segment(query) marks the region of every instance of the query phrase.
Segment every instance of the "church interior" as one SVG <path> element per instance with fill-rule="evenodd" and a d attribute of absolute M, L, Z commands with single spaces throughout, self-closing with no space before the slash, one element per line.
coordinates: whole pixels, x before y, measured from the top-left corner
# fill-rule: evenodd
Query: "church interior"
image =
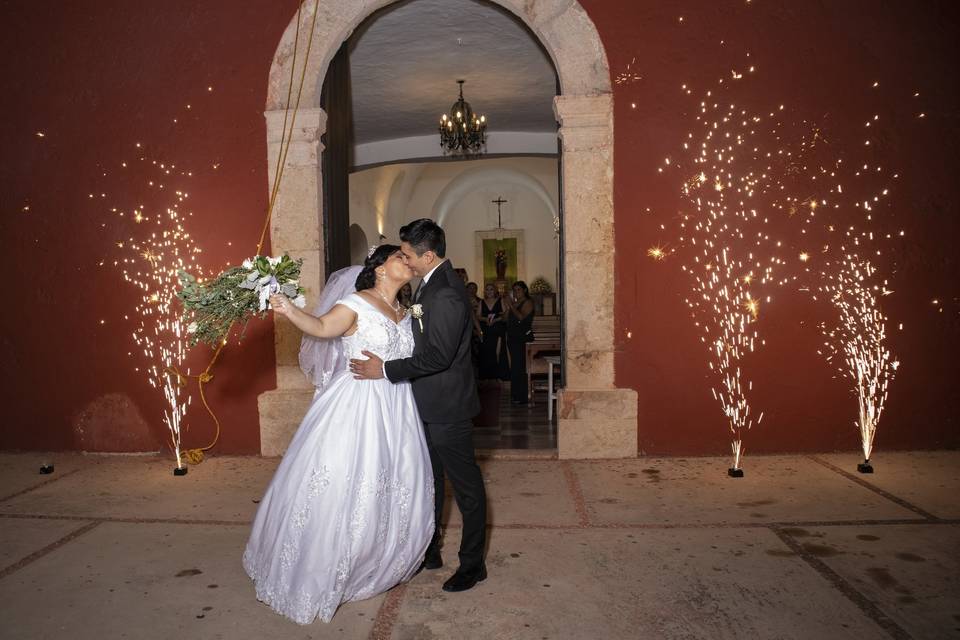
<path fill-rule="evenodd" d="M 476 288 L 473 293 L 480 321 L 474 348 L 484 410 L 475 421 L 475 444 L 482 449 L 556 449 L 557 441 L 553 415 L 554 391 L 562 385 L 560 367 L 562 303 L 560 235 L 560 150 L 552 101 L 558 86 L 557 70 L 535 35 L 509 12 L 490 4 L 446 1 L 396 4 L 370 16 L 356 29 L 331 62 L 323 90 L 347 117 L 329 120 L 324 162 L 334 177 L 334 164 L 346 161 L 347 180 L 330 177 L 325 184 L 324 236 L 339 239 L 339 248 L 328 240 L 324 260 L 327 274 L 350 264 L 361 264 L 369 248 L 380 242 L 396 242 L 401 225 L 423 216 L 437 221 L 447 233 L 447 256 Z M 534 341 L 525 349 L 522 375 L 529 373 L 525 407 L 510 402 L 510 368 L 514 365 L 507 348 L 505 332 L 495 330 L 486 338 L 488 313 L 495 310 L 501 330 L 505 323 L 501 299 L 517 281 L 536 285 L 531 294 L 535 306 Z M 438 142 L 437 130 L 465 110 L 484 120 L 483 145 L 450 147 Z M 432 43 L 444 39 L 451 13 L 470 37 L 461 38 L 441 57 L 430 46 L 410 47 L 407 43 Z M 483 114 L 463 98 L 463 92 L 483 98 Z M 488 284 L 496 288 L 488 309 L 480 307 Z M 428 77 L 464 80 L 459 85 L 428 82 Z M 496 252 L 504 249 L 502 273 L 497 271 Z M 480 350 L 492 353 L 493 364 L 481 362 Z M 453 104 L 439 115 L 429 106 Z M 489 123 L 486 113 L 497 113 L 495 129 Z"/>

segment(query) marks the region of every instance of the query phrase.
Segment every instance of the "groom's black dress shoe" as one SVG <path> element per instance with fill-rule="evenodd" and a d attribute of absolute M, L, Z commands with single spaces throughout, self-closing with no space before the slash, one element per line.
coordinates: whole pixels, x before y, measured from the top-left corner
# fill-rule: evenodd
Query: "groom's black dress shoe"
<path fill-rule="evenodd" d="M 448 580 L 444 582 L 442 589 L 448 592 L 459 592 L 468 590 L 474 587 L 477 583 L 487 579 L 487 572 L 484 564 L 479 567 L 471 570 L 458 569 Z"/>

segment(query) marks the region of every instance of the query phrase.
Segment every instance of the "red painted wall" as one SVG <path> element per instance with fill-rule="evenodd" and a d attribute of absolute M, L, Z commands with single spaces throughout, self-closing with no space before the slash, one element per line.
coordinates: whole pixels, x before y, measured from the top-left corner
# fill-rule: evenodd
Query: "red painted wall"
<path fill-rule="evenodd" d="M 212 271 L 252 254 L 266 205 L 267 186 L 263 116 L 267 75 L 276 45 L 297 4 L 264 0 L 154 3 L 93 2 L 56 7 L 23 1 L 3 3 L 0 31 L 4 92 L 0 184 L 7 263 L 11 265 L 10 311 L 2 316 L 4 417 L 0 448 L 153 451 L 165 440 L 161 398 L 133 368 L 144 364 L 129 336 L 133 324 L 123 319 L 139 296 L 110 263 L 124 252 L 115 245 L 141 230 L 109 209 L 163 211 L 176 188 L 190 192 L 188 227 L 204 250 L 200 262 Z M 906 328 L 892 334 L 891 344 L 903 363 L 877 436 L 878 448 L 956 446 L 957 271 L 952 239 L 956 237 L 957 91 L 950 62 L 957 57 L 956 23 L 947 3 L 803 2 L 633 2 L 582 0 L 603 40 L 614 76 L 630 68 L 640 79 L 615 86 L 615 196 L 617 251 L 617 383 L 638 390 L 641 451 L 649 453 L 726 453 L 729 444 L 723 418 L 709 391 L 705 353 L 682 301 L 688 286 L 676 261 L 653 262 L 644 255 L 650 245 L 671 240 L 670 224 L 683 205 L 676 177 L 656 172 L 665 156 L 676 155 L 695 103 L 678 89 L 683 82 L 700 89 L 729 74 L 749 51 L 759 70 L 742 89 L 745 101 L 758 108 L 784 102 L 799 117 L 829 117 L 833 145 L 861 144 L 859 128 L 867 112 L 884 114 L 882 158 L 902 171 L 889 218 L 908 233 L 888 257 L 894 295 L 884 300 L 887 313 Z M 853 400 L 815 352 L 817 315 L 800 297 L 781 292 L 764 310 L 760 327 L 768 343 L 748 375 L 755 380 L 754 406 L 767 415 L 746 439 L 747 452 L 856 449 Z M 275 386 L 271 323 L 252 322 L 241 347 L 226 348 L 208 395 L 224 424 L 218 453 L 253 453 L 259 449 L 256 397 Z M 214 430 L 195 397 L 183 443 L 189 447 L 206 444 Z M 192 177 L 160 174 L 152 160 L 192 171 Z M 918 90 L 926 120 L 916 121 L 917 104 L 907 99 Z M 192 364 L 202 366 L 208 353 L 199 349 Z M 888 91 L 870 92 L 875 79 Z M 945 300 L 942 313 L 929 301 Z"/>
<path fill-rule="evenodd" d="M 46 4 L 27 1 L 2 3 L 0 57 L 3 61 L 2 171 L 0 175 L 6 260 L 11 276 L 7 312 L 2 315 L 4 414 L 1 448 L 127 451 L 156 450 L 166 441 L 162 398 L 134 368 L 146 362 L 131 340 L 132 320 L 124 320 L 139 297 L 111 261 L 128 254 L 115 245 L 143 231 L 109 209 L 127 210 L 140 204 L 149 218 L 166 210 L 176 189 L 189 192 L 187 227 L 204 251 L 200 262 L 211 270 L 253 254 L 264 215 L 268 188 L 263 113 L 268 72 L 277 42 L 296 8 L 296 2 L 248 1 L 135 3 L 106 1 Z M 217 451 L 228 454 L 259 452 L 257 395 L 276 386 L 271 323 L 252 322 L 241 348 L 227 347 L 215 369 L 208 396 L 224 426 Z M 183 441 L 188 448 L 207 444 L 215 431 L 194 390 Z M 201 347 L 192 362 L 203 367 L 210 352 Z M 152 161 L 178 167 L 167 177 Z M 177 176 L 182 168 L 193 172 L 193 177 Z"/>
<path fill-rule="evenodd" d="M 728 453 L 730 437 L 719 404 L 711 397 L 706 354 L 683 300 L 690 288 L 677 255 L 659 263 L 645 256 L 647 248 L 662 242 L 677 244 L 676 215 L 691 208 L 680 196 L 680 177 L 656 173 L 666 156 L 678 157 L 702 91 L 754 63 L 758 70 L 729 94 L 755 113 L 786 106 L 785 123 L 810 119 L 824 124 L 824 135 L 838 155 L 860 153 L 865 137 L 864 123 L 871 114 L 882 115 L 873 131 L 875 163 L 901 175 L 886 207 L 877 211 L 878 229 L 905 230 L 905 239 L 886 245 L 881 264 L 895 293 L 881 300 L 891 320 L 890 344 L 902 363 L 876 436 L 877 448 L 957 447 L 958 296 L 955 239 L 957 235 L 957 84 L 949 61 L 957 58 L 957 20 L 948 3 L 808 2 L 713 2 L 627 3 L 590 0 L 583 2 L 602 35 L 614 76 L 629 67 L 643 79 L 615 86 L 615 160 L 617 385 L 635 388 L 639 395 L 639 439 L 641 452 L 661 454 Z M 824 317 L 802 295 L 783 286 L 761 313 L 758 328 L 768 344 L 758 351 L 746 376 L 754 381 L 752 406 L 765 417 L 745 438 L 746 452 L 857 450 L 856 400 L 815 351 L 821 340 L 815 323 Z M 770 230 L 788 236 L 791 223 L 780 217 Z M 692 98 L 680 90 L 684 83 L 694 88 Z"/>

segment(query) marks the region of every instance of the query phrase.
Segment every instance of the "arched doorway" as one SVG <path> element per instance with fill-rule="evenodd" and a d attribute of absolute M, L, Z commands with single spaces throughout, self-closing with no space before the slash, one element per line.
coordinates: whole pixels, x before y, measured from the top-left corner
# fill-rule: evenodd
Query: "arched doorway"
<path fill-rule="evenodd" d="M 605 53 L 594 24 L 578 2 L 551 3 L 522 0 L 490 0 L 519 17 L 540 40 L 558 72 L 561 92 L 553 101 L 563 151 L 561 207 L 565 236 L 562 251 L 564 270 L 565 317 L 564 356 L 566 382 L 558 401 L 558 453 L 561 458 L 632 457 L 637 454 L 637 401 L 635 391 L 614 387 L 614 321 L 613 116 L 610 74 Z M 320 107 L 321 86 L 331 60 L 352 31 L 370 14 L 390 4 L 392 0 L 358 3 L 353 0 L 306 0 L 301 16 L 300 34 L 309 34 L 315 5 L 318 13 L 298 116 L 271 225 L 273 250 L 304 259 L 303 281 L 310 296 L 316 296 L 325 278 L 319 210 L 321 184 L 320 139 L 326 128 L 326 115 Z M 312 391 L 298 368 L 299 331 L 287 323 L 276 323 L 277 389 L 260 395 L 261 451 L 265 456 L 281 454 L 310 401 Z M 266 111 L 269 177 L 272 182 L 282 131 L 297 26 L 295 16 L 277 47 L 270 73 Z"/>

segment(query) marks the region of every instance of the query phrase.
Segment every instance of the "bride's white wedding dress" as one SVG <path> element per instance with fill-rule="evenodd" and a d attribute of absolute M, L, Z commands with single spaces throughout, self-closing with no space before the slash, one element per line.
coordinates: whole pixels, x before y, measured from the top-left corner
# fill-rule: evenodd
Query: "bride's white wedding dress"
<path fill-rule="evenodd" d="M 255 582 L 257 598 L 296 623 L 309 624 L 317 617 L 329 622 L 340 603 L 369 598 L 411 578 L 421 563 L 434 531 L 433 478 L 422 427 L 409 383 L 394 384 L 386 380 L 355 380 L 347 369 L 337 372 L 323 393 L 314 400 L 290 444 L 260 504 L 243 558 L 244 569 Z M 346 358 L 365 358 L 360 351 L 367 350 L 386 360 L 409 357 L 414 347 L 409 314 L 397 325 L 357 293 L 338 301 L 356 312 L 358 329 L 353 335 L 341 338 Z"/>

